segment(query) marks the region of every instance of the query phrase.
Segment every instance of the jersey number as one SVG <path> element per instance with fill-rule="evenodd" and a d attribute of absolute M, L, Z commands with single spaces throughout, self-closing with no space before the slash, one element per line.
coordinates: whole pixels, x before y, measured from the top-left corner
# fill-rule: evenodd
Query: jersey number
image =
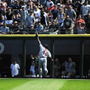
<path fill-rule="evenodd" d="M 48 54 L 48 52 L 43 51 L 43 53 L 42 51 L 43 55 L 47 56 Z"/>

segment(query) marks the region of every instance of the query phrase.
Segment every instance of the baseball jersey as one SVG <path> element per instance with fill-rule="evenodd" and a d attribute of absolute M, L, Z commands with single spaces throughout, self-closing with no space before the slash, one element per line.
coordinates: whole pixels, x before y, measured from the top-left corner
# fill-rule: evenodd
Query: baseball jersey
<path fill-rule="evenodd" d="M 42 44 L 40 44 L 40 49 L 39 54 L 40 58 L 44 58 L 51 57 L 51 54 L 49 50 L 42 46 Z"/>
<path fill-rule="evenodd" d="M 14 64 L 16 65 L 13 64 L 12 63 L 10 68 L 13 70 L 11 72 L 13 76 L 16 75 L 20 74 L 19 73 L 19 70 L 17 69 L 21 69 L 20 68 L 19 64 Z"/>

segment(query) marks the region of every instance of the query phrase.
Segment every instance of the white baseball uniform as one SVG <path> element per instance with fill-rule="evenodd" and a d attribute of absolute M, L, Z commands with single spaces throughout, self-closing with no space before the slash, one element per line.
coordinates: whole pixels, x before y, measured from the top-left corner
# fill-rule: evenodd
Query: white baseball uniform
<path fill-rule="evenodd" d="M 46 76 L 48 72 L 47 67 L 47 57 L 51 57 L 51 55 L 50 51 L 43 46 L 42 45 L 41 43 L 40 45 L 39 58 L 39 64 L 40 68 L 39 66 L 40 71 L 39 75 L 40 73 L 40 77 L 42 77 L 42 65 L 45 73 Z"/>

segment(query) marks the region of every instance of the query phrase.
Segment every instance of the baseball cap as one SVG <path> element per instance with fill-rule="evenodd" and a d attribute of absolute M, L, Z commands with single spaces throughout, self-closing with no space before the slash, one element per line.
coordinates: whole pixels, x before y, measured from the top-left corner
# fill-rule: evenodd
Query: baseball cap
<path fill-rule="evenodd" d="M 32 23 L 31 27 L 34 26 Z"/>
<path fill-rule="evenodd" d="M 57 3 L 57 5 L 60 5 L 60 3 Z"/>
<path fill-rule="evenodd" d="M 25 6 L 22 6 L 22 8 L 25 8 Z"/>
<path fill-rule="evenodd" d="M 13 22 L 16 24 L 17 22 L 18 21 Z"/>

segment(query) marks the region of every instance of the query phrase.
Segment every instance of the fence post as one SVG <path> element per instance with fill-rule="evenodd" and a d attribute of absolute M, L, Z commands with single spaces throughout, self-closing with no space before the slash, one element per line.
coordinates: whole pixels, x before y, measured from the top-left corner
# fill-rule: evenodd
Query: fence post
<path fill-rule="evenodd" d="M 24 38 L 23 42 L 22 51 L 23 49 L 22 53 L 23 51 L 22 56 L 22 61 L 23 59 L 22 64 L 22 76 L 25 77 L 26 73 L 26 40 Z"/>
<path fill-rule="evenodd" d="M 54 49 L 55 43 L 53 39 L 51 43 L 52 53 L 52 60 L 53 58 L 52 65 L 52 79 L 54 76 Z"/>
<path fill-rule="evenodd" d="M 83 73 L 84 65 L 83 67 L 84 61 L 84 40 L 82 40 L 84 39 L 80 40 L 80 78 L 83 78 Z"/>

